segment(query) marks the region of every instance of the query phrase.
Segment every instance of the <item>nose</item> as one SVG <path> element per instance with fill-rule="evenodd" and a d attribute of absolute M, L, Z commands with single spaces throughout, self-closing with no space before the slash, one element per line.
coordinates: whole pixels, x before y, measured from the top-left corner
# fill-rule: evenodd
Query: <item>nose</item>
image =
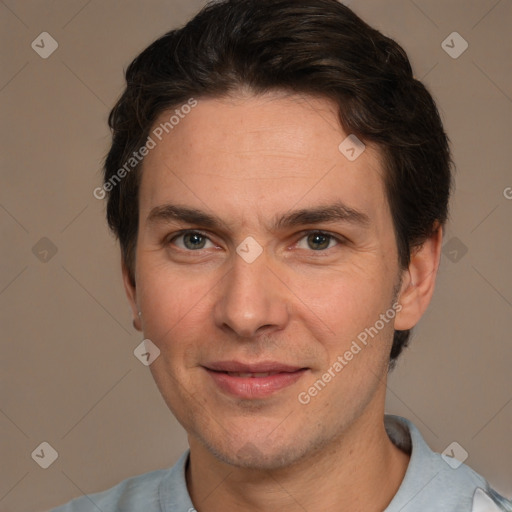
<path fill-rule="evenodd" d="M 220 294 L 214 310 L 215 323 L 220 329 L 232 331 L 240 338 L 249 338 L 283 329 L 289 321 L 290 298 L 286 296 L 286 288 L 269 267 L 264 251 L 261 256 L 250 264 L 235 254 L 231 270 L 226 274 L 220 284 Z"/>

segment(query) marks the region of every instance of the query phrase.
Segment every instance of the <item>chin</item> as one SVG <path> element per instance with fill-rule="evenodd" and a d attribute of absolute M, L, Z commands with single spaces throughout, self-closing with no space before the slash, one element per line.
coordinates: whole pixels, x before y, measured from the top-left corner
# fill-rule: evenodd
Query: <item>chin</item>
<path fill-rule="evenodd" d="M 241 468 L 263 471 L 267 470 L 277 470 L 286 467 L 288 467 L 301 458 L 299 454 L 295 453 L 298 448 L 285 448 L 277 451 L 275 447 L 269 452 L 262 452 L 258 446 L 250 442 L 248 442 L 236 452 L 232 452 L 216 451 L 209 447 L 210 451 L 220 460 L 229 465 Z"/>
<path fill-rule="evenodd" d="M 238 439 L 228 443 L 222 442 L 218 443 L 211 439 L 201 439 L 202 444 L 219 460 L 229 465 L 250 470 L 267 471 L 288 468 L 310 457 L 320 450 L 327 443 L 324 439 L 298 444 L 296 436 L 290 435 L 277 440 L 268 437 L 259 441 L 254 438 Z"/>

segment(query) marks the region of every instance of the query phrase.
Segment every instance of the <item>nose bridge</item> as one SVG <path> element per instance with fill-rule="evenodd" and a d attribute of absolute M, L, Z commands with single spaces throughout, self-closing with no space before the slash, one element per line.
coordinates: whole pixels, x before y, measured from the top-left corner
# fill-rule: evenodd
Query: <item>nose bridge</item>
<path fill-rule="evenodd" d="M 239 253 L 234 255 L 231 270 L 224 278 L 221 293 L 215 307 L 215 321 L 218 327 L 224 329 L 228 328 L 235 332 L 239 337 L 251 337 L 257 335 L 259 330 L 275 328 L 280 330 L 286 324 L 288 315 L 288 304 L 284 293 L 272 272 L 267 266 L 271 263 L 264 251 L 254 259 L 244 257 L 252 250 L 249 245 L 249 251 L 242 252 L 248 248 L 243 242 L 238 249 Z"/>

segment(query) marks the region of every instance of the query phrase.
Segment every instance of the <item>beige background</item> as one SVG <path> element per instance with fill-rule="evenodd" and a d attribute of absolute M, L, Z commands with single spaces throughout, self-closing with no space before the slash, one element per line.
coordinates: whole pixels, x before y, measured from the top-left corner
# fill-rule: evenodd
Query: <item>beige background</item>
<path fill-rule="evenodd" d="M 91 195 L 100 182 L 100 167 L 110 140 L 105 119 L 123 87 L 123 70 L 142 49 L 160 35 L 185 21 L 204 3 L 199 0 L 104 1 L 94 0 L 1 0 L 0 5 L 2 47 L 0 80 L 2 180 L 0 191 L 1 262 L 0 279 L 0 319 L 2 328 L 0 510 L 14 512 L 44 510 L 80 495 L 100 491 L 132 475 L 171 466 L 187 446 L 185 434 L 166 407 L 147 369 L 132 354 L 142 338 L 131 327 L 131 317 L 121 284 L 118 250 L 106 227 L 103 204 Z M 512 497 L 512 346 L 510 342 L 512 303 L 512 274 L 510 270 L 512 202 L 504 196 L 511 185 L 512 70 L 510 65 L 512 8 L 511 0 L 389 0 L 355 0 L 347 3 L 368 22 L 399 41 L 409 53 L 417 77 L 422 77 L 436 98 L 452 142 L 457 166 L 457 188 L 435 298 L 389 383 L 388 411 L 412 419 L 435 451 L 442 451 L 455 440 L 470 454 L 467 463 L 489 479 L 499 492 Z M 30 46 L 42 31 L 49 32 L 60 46 L 48 59 L 42 59 Z M 58 451 L 58 459 L 47 469 L 41 469 L 30 455 L 45 440 Z M 451 58 L 440 45 L 455 30 L 470 44 L 458 59 Z M 48 241 L 38 242 L 46 236 L 58 251 L 53 255 Z"/>

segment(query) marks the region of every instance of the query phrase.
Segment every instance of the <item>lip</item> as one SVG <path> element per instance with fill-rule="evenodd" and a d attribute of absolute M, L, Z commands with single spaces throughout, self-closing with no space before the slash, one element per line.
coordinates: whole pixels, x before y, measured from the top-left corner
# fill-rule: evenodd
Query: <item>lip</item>
<path fill-rule="evenodd" d="M 257 363 L 244 363 L 233 360 L 227 361 L 220 361 L 209 363 L 204 366 L 208 369 L 223 372 L 254 373 L 277 372 L 294 372 L 303 368 L 299 366 L 294 366 L 274 361 L 264 361 Z"/>
<path fill-rule="evenodd" d="M 271 362 L 251 363 L 247 364 L 234 361 L 225 361 L 223 362 L 211 363 L 204 367 L 216 385 L 223 391 L 228 394 L 238 398 L 249 399 L 255 399 L 268 397 L 294 384 L 304 375 L 308 368 L 288 365 L 276 362 Z M 272 374 L 264 377 L 249 376 L 243 377 L 228 374 L 227 372 L 246 373 L 265 373 L 272 372 Z"/>

